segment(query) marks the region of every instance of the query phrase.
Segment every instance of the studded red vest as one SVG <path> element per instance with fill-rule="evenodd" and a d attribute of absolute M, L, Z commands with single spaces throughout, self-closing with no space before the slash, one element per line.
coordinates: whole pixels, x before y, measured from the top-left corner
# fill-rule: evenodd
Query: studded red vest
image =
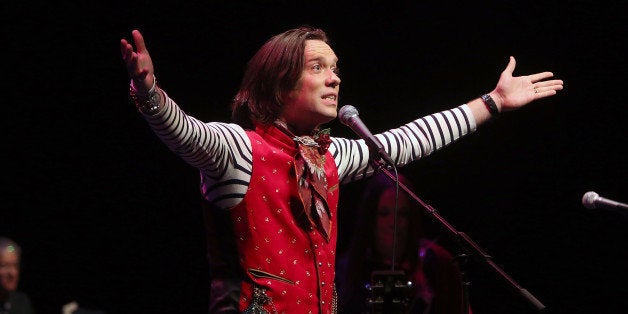
<path fill-rule="evenodd" d="M 239 261 L 246 278 L 242 283 L 240 302 L 240 312 L 262 310 L 271 313 L 334 313 L 336 306 L 336 296 L 334 284 L 337 229 L 338 179 L 337 167 L 330 153 L 326 152 L 324 169 L 327 180 L 327 201 L 331 218 L 331 231 L 328 239 L 311 222 L 305 214 L 303 204 L 298 194 L 295 166 L 295 157 L 298 152 L 295 142 L 287 135 L 272 125 L 267 127 L 257 127 L 256 131 L 246 131 L 252 145 L 252 174 L 248 190 L 241 203 L 231 210 L 231 216 L 239 257 Z"/>

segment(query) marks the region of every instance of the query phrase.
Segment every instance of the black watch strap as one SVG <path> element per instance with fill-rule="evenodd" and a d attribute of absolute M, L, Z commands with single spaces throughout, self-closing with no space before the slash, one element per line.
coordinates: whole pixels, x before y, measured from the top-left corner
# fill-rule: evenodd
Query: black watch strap
<path fill-rule="evenodd" d="M 497 117 L 499 114 L 500 113 L 498 108 L 495 102 L 492 97 L 488 94 L 485 94 L 481 96 L 481 98 L 482 100 L 488 108 L 488 109 L 490 113 L 493 117 Z"/>

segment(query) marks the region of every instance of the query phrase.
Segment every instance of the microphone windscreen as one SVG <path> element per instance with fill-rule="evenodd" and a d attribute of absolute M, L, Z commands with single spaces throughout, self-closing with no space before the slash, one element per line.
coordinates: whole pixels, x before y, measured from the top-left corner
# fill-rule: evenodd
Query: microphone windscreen
<path fill-rule="evenodd" d="M 589 209 L 595 209 L 596 207 L 595 201 L 599 196 L 596 192 L 590 191 L 584 194 L 582 199 L 582 203 L 584 206 L 585 207 Z"/>
<path fill-rule="evenodd" d="M 339 109 L 339 114 L 338 112 L 340 122 L 345 125 L 349 125 L 350 121 L 350 118 L 358 115 L 358 111 L 357 110 L 354 106 L 349 105 L 345 105 Z"/>

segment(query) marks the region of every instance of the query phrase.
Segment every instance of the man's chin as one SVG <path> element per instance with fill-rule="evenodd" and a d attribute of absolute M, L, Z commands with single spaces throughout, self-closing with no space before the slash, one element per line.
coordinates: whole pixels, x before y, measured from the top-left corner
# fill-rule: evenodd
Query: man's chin
<path fill-rule="evenodd" d="M 328 119 L 327 123 L 328 122 L 329 122 L 333 120 L 337 117 L 338 114 L 336 110 L 332 110 L 334 111 L 328 113 L 326 116 Z"/>

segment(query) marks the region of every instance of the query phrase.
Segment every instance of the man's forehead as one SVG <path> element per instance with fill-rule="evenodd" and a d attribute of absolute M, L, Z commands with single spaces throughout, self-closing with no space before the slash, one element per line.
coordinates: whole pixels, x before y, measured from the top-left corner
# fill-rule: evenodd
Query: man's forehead
<path fill-rule="evenodd" d="M 307 40 L 306 42 L 304 54 L 305 52 L 306 61 L 324 58 L 331 58 L 334 62 L 338 60 L 332 48 L 326 43 L 320 40 Z"/>
<path fill-rule="evenodd" d="M 0 252 L 0 260 L 4 260 L 5 261 L 10 260 L 14 260 L 18 258 L 18 255 L 13 251 L 3 251 L 5 252 Z"/>

